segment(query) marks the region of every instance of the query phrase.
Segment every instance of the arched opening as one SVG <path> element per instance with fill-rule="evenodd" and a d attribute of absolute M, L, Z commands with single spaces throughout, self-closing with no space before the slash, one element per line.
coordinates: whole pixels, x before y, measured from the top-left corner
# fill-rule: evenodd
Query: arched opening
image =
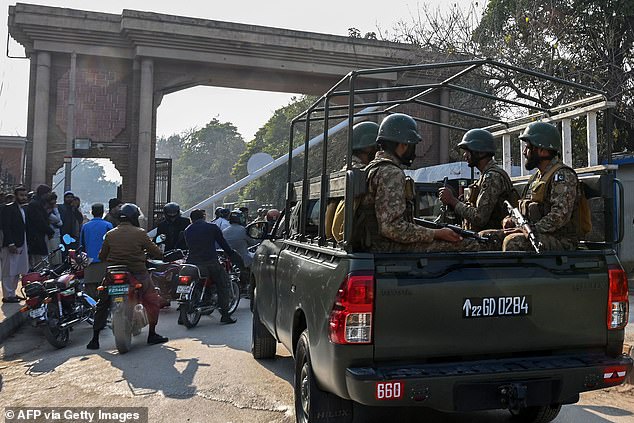
<path fill-rule="evenodd" d="M 117 197 L 118 189 L 122 183 L 122 179 L 121 175 L 111 160 L 102 158 L 74 158 L 72 162 L 71 185 L 71 189 L 75 196 L 80 197 L 80 207 L 82 212 L 86 217 L 91 218 L 91 205 L 98 202 L 104 204 L 107 212 L 108 200 L 111 198 Z M 58 196 L 58 203 L 63 202 L 65 169 L 63 166 L 54 174 L 52 185 L 53 190 Z"/>
<path fill-rule="evenodd" d="M 232 184 L 235 180 L 230 173 L 238 157 L 255 137 L 256 132 L 265 125 L 277 109 L 287 105 L 296 94 L 205 86 L 197 86 L 165 95 L 162 99 L 157 111 L 156 130 L 156 158 L 172 159 L 171 188 L 171 200 L 179 203 L 184 210 Z M 230 203 L 237 206 L 237 194 L 225 198 L 216 205 Z M 248 205 L 243 201 L 239 205 Z"/>

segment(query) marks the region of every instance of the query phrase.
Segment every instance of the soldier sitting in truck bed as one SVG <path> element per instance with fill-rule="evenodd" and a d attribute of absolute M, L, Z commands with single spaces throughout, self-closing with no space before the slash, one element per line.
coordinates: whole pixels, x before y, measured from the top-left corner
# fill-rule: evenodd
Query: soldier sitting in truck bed
<path fill-rule="evenodd" d="M 581 231 L 580 222 L 580 193 L 576 172 L 560 160 L 558 156 L 561 150 L 561 138 L 558 130 L 554 125 L 543 122 L 536 122 L 529 125 L 518 138 L 525 143 L 523 153 L 526 159 L 525 168 L 528 170 L 539 169 L 529 180 L 519 202 L 519 209 L 526 218 L 534 224 L 534 231 L 545 250 L 575 250 L 578 244 Z M 503 243 L 503 251 L 529 251 L 533 249 L 524 232 L 519 228 L 508 230 L 513 224 L 506 218 L 504 226 L 507 229 Z"/>
<path fill-rule="evenodd" d="M 465 133 L 462 140 L 457 146 L 464 151 L 464 157 L 470 167 L 475 167 L 480 171 L 481 175 L 479 179 L 469 187 L 469 197 L 465 202 L 457 200 L 450 187 L 442 187 L 439 192 L 439 199 L 445 204 L 453 208 L 456 214 L 463 219 L 463 227 L 468 230 L 477 231 L 488 229 L 502 229 L 502 221 L 507 214 L 504 200 L 508 201 L 516 208 L 518 196 L 507 173 L 498 165 L 493 157 L 496 152 L 496 148 L 493 135 L 489 131 L 482 129 L 473 129 Z"/>
<path fill-rule="evenodd" d="M 415 147 L 421 139 L 414 118 L 404 114 L 392 114 L 384 119 L 380 125 L 377 140 L 379 150 L 374 160 L 365 168 L 367 176 L 367 192 L 363 195 L 360 205 L 357 209 L 353 232 L 353 248 L 379 252 L 416 251 L 419 252 L 475 250 L 479 249 L 477 242 L 471 239 L 464 239 L 452 230 L 447 228 L 437 229 L 429 229 L 413 223 L 413 190 L 411 179 L 408 184 L 401 166 L 410 166 L 415 158 Z"/>

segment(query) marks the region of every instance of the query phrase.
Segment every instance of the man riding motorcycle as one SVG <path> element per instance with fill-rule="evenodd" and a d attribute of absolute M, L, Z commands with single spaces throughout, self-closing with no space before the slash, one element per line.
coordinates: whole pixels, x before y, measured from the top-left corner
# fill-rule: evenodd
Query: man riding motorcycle
<path fill-rule="evenodd" d="M 161 299 L 155 290 L 150 276 L 146 268 L 146 254 L 155 259 L 161 259 L 163 255 L 158 246 L 151 241 L 145 230 L 139 227 L 140 209 L 134 204 L 127 203 L 121 207 L 118 217 L 120 221 L 118 226 L 106 233 L 102 247 L 99 254 L 99 259 L 106 262 L 109 266 L 116 265 L 125 265 L 137 281 L 142 284 L 142 303 L 147 313 L 149 324 L 149 331 L 147 343 L 151 345 L 167 342 L 169 339 L 156 333 L 155 329 L 158 322 Z M 99 333 L 105 326 L 110 306 L 110 299 L 106 290 L 102 290 L 99 295 L 99 299 L 95 315 L 93 337 L 87 346 L 88 349 L 99 349 Z"/>
<path fill-rule="evenodd" d="M 220 265 L 216 249 L 216 243 L 221 247 L 233 262 L 241 260 L 240 256 L 228 245 L 219 228 L 214 224 L 205 221 L 206 215 L 205 210 L 193 210 L 190 215 L 192 222 L 184 233 L 189 252 L 187 259 L 187 263 L 206 269 L 210 278 L 216 283 L 217 287 L 220 312 L 222 316 L 220 322 L 226 324 L 236 323 L 236 319 L 231 316 L 227 311 L 231 301 L 231 290 L 229 277 L 224 268 Z"/>
<path fill-rule="evenodd" d="M 164 219 L 158 224 L 156 236 L 163 234 L 166 237 L 164 243 L 166 252 L 175 249 L 185 249 L 186 245 L 183 234 L 184 230 L 188 227 L 191 222 L 189 218 L 181 216 L 180 205 L 174 202 L 171 202 L 166 204 L 163 208 Z"/>

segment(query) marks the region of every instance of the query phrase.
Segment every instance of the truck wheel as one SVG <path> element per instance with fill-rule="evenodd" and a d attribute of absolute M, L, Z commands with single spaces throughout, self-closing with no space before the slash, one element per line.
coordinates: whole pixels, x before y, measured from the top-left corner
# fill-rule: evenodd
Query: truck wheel
<path fill-rule="evenodd" d="M 255 359 L 266 359 L 275 358 L 277 342 L 275 338 L 261 322 L 256 307 L 253 312 L 252 325 L 252 343 L 251 348 L 252 354 Z"/>
<path fill-rule="evenodd" d="M 319 389 L 314 378 L 310 356 L 308 331 L 304 330 L 300 337 L 296 348 L 295 359 L 295 367 L 294 390 L 296 423 L 313 423 L 318 421 L 327 421 L 330 423 L 348 423 L 352 422 L 352 402 L 341 398 L 333 394 L 323 391 Z"/>
<path fill-rule="evenodd" d="M 527 407 L 516 410 L 509 410 L 512 415 L 511 421 L 518 423 L 548 423 L 555 419 L 561 410 L 561 404 L 553 404 L 545 406 L 539 406 Z"/>

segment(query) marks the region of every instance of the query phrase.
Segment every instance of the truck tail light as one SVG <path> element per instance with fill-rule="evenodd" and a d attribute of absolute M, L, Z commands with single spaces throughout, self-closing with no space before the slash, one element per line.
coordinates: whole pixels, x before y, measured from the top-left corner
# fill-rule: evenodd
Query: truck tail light
<path fill-rule="evenodd" d="M 620 265 L 614 265 L 608 267 L 609 281 L 609 288 L 607 314 L 607 329 L 612 330 L 623 329 L 628 323 L 629 302 L 628 297 L 628 280 L 625 272 Z"/>
<path fill-rule="evenodd" d="M 372 340 L 372 332 L 374 301 L 374 277 L 372 273 L 350 273 L 338 290 L 333 308 L 330 314 L 329 325 L 329 335 L 330 341 L 336 344 L 370 344 Z"/>

